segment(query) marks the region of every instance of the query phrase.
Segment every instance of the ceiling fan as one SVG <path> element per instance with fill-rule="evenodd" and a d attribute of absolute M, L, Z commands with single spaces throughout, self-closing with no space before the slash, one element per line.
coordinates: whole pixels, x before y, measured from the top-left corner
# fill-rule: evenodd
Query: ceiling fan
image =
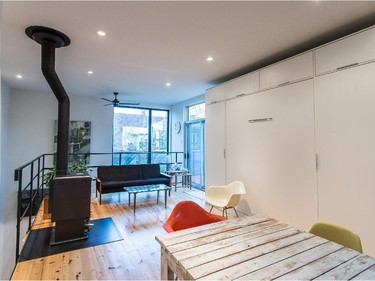
<path fill-rule="evenodd" d="M 111 100 L 104 98 L 100 98 L 108 102 L 110 102 L 109 104 L 105 104 L 105 106 L 113 105 L 114 106 L 119 106 L 134 105 L 138 105 L 141 103 L 133 102 L 120 102 L 117 98 L 118 92 L 113 92 L 114 96 L 115 96 L 113 100 Z"/>

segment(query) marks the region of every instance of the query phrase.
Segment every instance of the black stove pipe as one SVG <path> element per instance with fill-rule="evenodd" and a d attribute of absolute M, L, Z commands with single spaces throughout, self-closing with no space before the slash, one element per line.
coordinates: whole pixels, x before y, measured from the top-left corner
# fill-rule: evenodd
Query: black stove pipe
<path fill-rule="evenodd" d="M 70 109 L 70 101 L 68 96 L 55 71 L 55 48 L 54 43 L 47 41 L 43 41 L 41 45 L 42 47 L 41 53 L 42 58 L 41 61 L 42 67 L 41 65 L 42 72 L 49 85 L 58 101 L 58 127 L 57 144 L 56 167 L 56 175 L 67 175 L 68 171 L 68 159 L 69 131 Z"/>
<path fill-rule="evenodd" d="M 41 51 L 41 65 L 42 72 L 49 85 L 58 101 L 58 129 L 57 142 L 56 165 L 56 175 L 60 176 L 68 174 L 68 159 L 69 137 L 70 109 L 70 101 L 66 92 L 55 71 L 55 48 L 67 46 L 70 44 L 70 39 L 64 34 L 54 29 L 42 26 L 31 26 L 26 28 L 25 32 L 30 38 L 34 40 L 42 46 Z"/>

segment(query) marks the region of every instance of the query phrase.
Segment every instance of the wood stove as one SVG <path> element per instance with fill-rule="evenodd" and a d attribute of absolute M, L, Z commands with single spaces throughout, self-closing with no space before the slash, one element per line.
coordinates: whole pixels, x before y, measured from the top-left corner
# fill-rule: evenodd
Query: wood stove
<path fill-rule="evenodd" d="M 68 174 L 68 149 L 70 114 L 70 100 L 55 71 L 55 49 L 69 45 L 70 41 L 69 37 L 59 31 L 43 26 L 31 26 L 25 29 L 25 34 L 41 45 L 41 66 L 42 72 L 58 101 L 58 131 L 57 142 L 56 165 L 56 175 L 52 181 L 50 188 L 49 209 L 52 214 L 52 219 L 56 224 L 51 240 L 51 245 L 53 245 L 87 238 L 87 221 L 90 215 L 91 178 L 86 174 Z"/>

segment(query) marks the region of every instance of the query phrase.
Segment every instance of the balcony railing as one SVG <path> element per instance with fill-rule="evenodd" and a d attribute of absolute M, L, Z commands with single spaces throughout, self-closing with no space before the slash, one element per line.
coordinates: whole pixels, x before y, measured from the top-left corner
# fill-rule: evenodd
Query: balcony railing
<path fill-rule="evenodd" d="M 41 203 L 47 190 L 44 180 L 45 174 L 53 169 L 54 164 L 55 154 L 44 154 L 40 156 L 16 169 L 14 173 L 14 180 L 18 182 L 17 220 L 16 243 L 16 262 L 17 264 L 20 254 L 21 220 L 28 217 L 27 232 L 30 231 L 33 224 L 33 218 Z M 99 153 L 73 154 L 69 155 L 69 160 L 74 161 L 80 159 L 85 162 L 90 170 L 93 170 L 99 166 L 106 165 L 121 165 L 142 164 L 159 163 L 162 171 L 168 170 L 170 165 L 184 162 L 184 152 L 116 152 L 114 153 Z"/>

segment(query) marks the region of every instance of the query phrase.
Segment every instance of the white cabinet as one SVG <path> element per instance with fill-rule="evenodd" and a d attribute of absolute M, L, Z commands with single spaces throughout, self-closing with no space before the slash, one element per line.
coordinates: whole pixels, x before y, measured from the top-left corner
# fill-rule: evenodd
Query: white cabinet
<path fill-rule="evenodd" d="M 231 100 L 226 102 L 226 161 L 227 183 L 237 180 L 242 181 L 246 188 L 247 196 L 242 198 L 238 209 L 247 214 L 251 214 L 260 209 L 258 205 L 253 205 L 261 203 L 257 200 L 254 204 L 254 200 L 249 201 L 248 198 L 255 198 L 252 196 L 256 190 L 252 187 L 259 185 L 260 171 L 258 171 L 260 159 L 260 153 L 259 148 L 261 145 L 261 140 L 259 124 L 250 127 L 249 118 L 259 118 L 263 117 L 260 105 L 261 94 L 259 93 Z"/>
<path fill-rule="evenodd" d="M 206 130 L 206 147 L 205 145 L 206 153 L 206 186 L 215 185 L 225 185 L 226 179 L 225 160 L 224 156 L 225 150 L 225 102 L 207 105 L 206 107 L 205 116 Z"/>
<path fill-rule="evenodd" d="M 263 213 L 291 224 L 304 230 L 308 230 L 315 220 L 326 220 L 349 227 L 358 233 L 361 238 L 365 253 L 375 256 L 375 226 L 372 217 L 375 213 L 375 27 L 314 50 L 315 54 L 308 52 L 262 69 L 259 73 L 259 92 L 252 93 L 244 76 L 222 85 L 214 96 L 218 99 L 227 101 L 207 106 L 207 184 L 228 183 L 238 179 L 245 183 L 247 194 L 243 196 L 238 209 L 245 213 Z M 254 78 L 252 85 L 256 85 L 255 73 L 249 81 Z M 316 73 L 314 77 L 314 56 Z M 226 148 L 226 159 L 223 155 Z M 237 96 L 245 93 L 250 95 Z"/>
<path fill-rule="evenodd" d="M 316 108 L 316 146 L 319 162 L 318 173 L 319 219 L 335 222 L 346 226 L 358 233 L 361 238 L 365 253 L 375 256 L 375 226 L 373 217 L 375 213 L 375 78 L 375 64 L 373 63 L 315 78 Z"/>
<path fill-rule="evenodd" d="M 233 100 L 227 101 L 226 118 L 226 134 L 227 156 L 226 162 L 227 172 L 227 182 L 235 180 L 242 180 L 248 190 L 238 209 L 246 213 L 263 213 L 292 224 L 306 231 L 316 219 L 317 209 L 314 136 L 313 79 Z"/>
<path fill-rule="evenodd" d="M 241 96 L 246 94 L 253 93 L 259 91 L 259 71 L 255 71 L 248 74 L 239 77 L 229 81 L 225 83 L 225 99 L 229 99 Z"/>
<path fill-rule="evenodd" d="M 313 69 L 313 53 L 314 52 L 310 51 L 272 65 L 268 67 L 264 68 L 260 70 L 260 89 L 266 89 L 289 83 L 301 80 L 305 78 L 312 77 L 314 72 Z"/>
<path fill-rule="evenodd" d="M 224 101 L 225 99 L 225 84 L 221 84 L 221 85 L 216 86 L 206 90 L 205 97 L 205 104 L 208 105 L 212 103 Z"/>
<path fill-rule="evenodd" d="M 316 74 L 320 74 L 361 63 L 375 59 L 375 28 L 372 28 L 347 37 L 343 39 L 316 49 Z"/>

